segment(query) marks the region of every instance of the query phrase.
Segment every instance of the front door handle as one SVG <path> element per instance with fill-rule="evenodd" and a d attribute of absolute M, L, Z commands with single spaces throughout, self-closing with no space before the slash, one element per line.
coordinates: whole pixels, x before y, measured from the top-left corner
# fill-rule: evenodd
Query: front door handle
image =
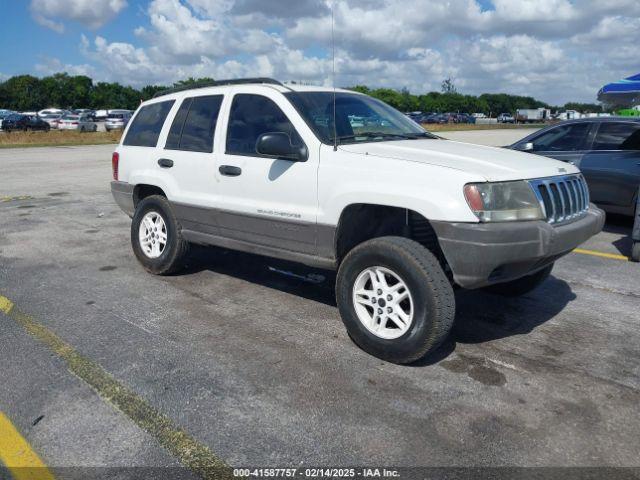
<path fill-rule="evenodd" d="M 220 175 L 221 174 L 225 176 L 231 176 L 233 177 L 241 175 L 242 171 L 241 168 L 235 166 L 225 165 L 221 165 L 219 168 Z"/>
<path fill-rule="evenodd" d="M 162 158 L 158 160 L 158 165 L 163 168 L 171 168 L 174 164 L 174 162 L 172 160 L 164 158 Z"/>

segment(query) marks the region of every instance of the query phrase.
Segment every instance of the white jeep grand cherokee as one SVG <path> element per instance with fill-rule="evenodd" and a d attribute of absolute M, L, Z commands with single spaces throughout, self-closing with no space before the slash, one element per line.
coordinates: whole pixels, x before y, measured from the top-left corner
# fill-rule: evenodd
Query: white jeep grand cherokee
<path fill-rule="evenodd" d="M 167 274 L 179 269 L 191 243 L 225 247 L 337 270 L 336 296 L 340 314 L 352 339 L 366 351 L 390 362 L 410 363 L 436 348 L 447 336 L 455 317 L 454 287 L 473 288 L 487 287 L 496 292 L 515 296 L 532 290 L 550 274 L 553 262 L 602 229 L 605 214 L 590 203 L 587 187 L 578 169 L 570 164 L 517 152 L 443 140 L 431 134 L 383 102 L 350 91 L 304 86 L 286 86 L 268 78 L 217 82 L 204 87 L 167 91 L 140 105 L 113 156 L 112 194 L 121 208 L 132 217 L 131 240 L 136 257 L 151 274 Z"/>

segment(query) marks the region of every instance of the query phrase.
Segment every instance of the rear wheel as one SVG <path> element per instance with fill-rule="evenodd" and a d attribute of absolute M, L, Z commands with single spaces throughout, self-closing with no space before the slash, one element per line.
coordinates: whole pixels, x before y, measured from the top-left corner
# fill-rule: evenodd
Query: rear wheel
<path fill-rule="evenodd" d="M 631 256 L 631 260 L 635 262 L 640 262 L 640 242 L 637 241 L 633 243 L 632 248 Z"/>
<path fill-rule="evenodd" d="M 510 282 L 496 284 L 485 288 L 486 291 L 500 295 L 511 297 L 515 297 L 523 295 L 535 289 L 543 283 L 550 275 L 554 265 L 552 264 L 535 273 Z"/>
<path fill-rule="evenodd" d="M 189 249 L 189 244 L 182 236 L 181 227 L 166 198 L 159 195 L 153 195 L 142 200 L 138 205 L 132 220 L 131 233 L 131 239 L 133 250 L 137 258 L 147 271 L 154 274 L 163 275 L 174 273 L 183 267 L 183 261 Z"/>
<path fill-rule="evenodd" d="M 455 316 L 455 301 L 452 287 L 437 260 L 431 252 L 416 242 L 403 237 L 380 237 L 366 242 L 354 248 L 345 258 L 339 268 L 336 285 L 337 304 L 343 321 L 351 338 L 365 351 L 384 360 L 403 364 L 415 361 L 437 348 L 450 331 Z"/>

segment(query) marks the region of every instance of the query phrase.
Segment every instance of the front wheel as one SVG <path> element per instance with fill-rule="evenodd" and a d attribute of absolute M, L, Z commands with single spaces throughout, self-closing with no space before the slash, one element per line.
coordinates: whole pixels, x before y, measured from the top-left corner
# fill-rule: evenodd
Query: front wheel
<path fill-rule="evenodd" d="M 363 243 L 353 249 L 345 258 L 339 268 L 336 284 L 336 297 L 340 314 L 350 336 L 364 351 L 384 360 L 401 364 L 410 363 L 435 350 L 447 336 L 453 323 L 455 314 L 455 300 L 452 287 L 437 260 L 431 252 L 413 240 L 401 237 L 381 237 Z"/>
<path fill-rule="evenodd" d="M 640 241 L 638 241 L 633 243 L 631 255 L 631 260 L 635 262 L 640 262 Z"/>
<path fill-rule="evenodd" d="M 131 239 L 133 250 L 137 258 L 148 272 L 159 275 L 166 275 L 174 273 L 183 267 L 183 261 L 188 251 L 189 244 L 182 236 L 181 227 L 167 199 L 163 196 L 153 195 L 142 200 L 138 205 L 132 220 L 131 233 Z"/>

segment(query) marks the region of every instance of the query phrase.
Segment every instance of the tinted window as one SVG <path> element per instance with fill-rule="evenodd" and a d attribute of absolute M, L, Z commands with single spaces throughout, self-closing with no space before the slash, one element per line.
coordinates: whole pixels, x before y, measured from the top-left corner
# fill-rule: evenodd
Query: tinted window
<path fill-rule="evenodd" d="M 256 151 L 256 142 L 261 134 L 274 132 L 283 132 L 289 135 L 293 145 L 302 145 L 302 141 L 291 122 L 277 105 L 267 97 L 249 94 L 240 94 L 235 96 L 232 104 L 227 133 L 226 152 L 232 154 L 254 156 L 260 156 Z"/>
<path fill-rule="evenodd" d="M 123 144 L 129 146 L 134 146 L 155 147 L 157 143 L 159 135 L 167 115 L 175 100 L 156 103 L 142 107 L 136 116 L 131 125 Z"/>
<path fill-rule="evenodd" d="M 579 150 L 583 148 L 584 140 L 591 124 L 587 123 L 580 123 L 576 124 L 562 125 L 552 129 L 533 140 L 534 150 L 539 151 L 566 151 Z"/>
<path fill-rule="evenodd" d="M 223 97 L 221 94 L 211 96 L 204 96 L 185 99 L 177 113 L 170 130 L 165 149 L 171 149 L 211 153 L 213 149 L 213 140 L 218 116 Z"/>
<path fill-rule="evenodd" d="M 631 123 L 615 123 L 603 122 L 600 126 L 593 145 L 593 150 L 636 150 L 640 149 L 640 123 L 635 124 Z"/>

